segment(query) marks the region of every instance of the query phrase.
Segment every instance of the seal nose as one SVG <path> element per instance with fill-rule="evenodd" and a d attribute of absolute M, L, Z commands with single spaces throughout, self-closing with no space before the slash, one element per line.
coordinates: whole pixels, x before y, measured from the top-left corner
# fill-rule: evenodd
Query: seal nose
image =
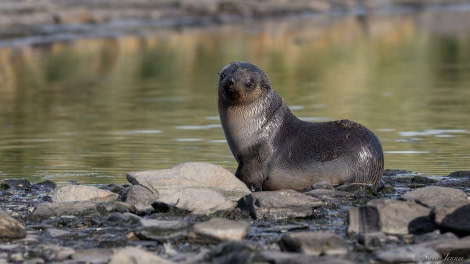
<path fill-rule="evenodd" d="M 229 77 L 228 79 L 227 77 L 226 85 L 228 86 L 232 86 L 235 82 L 236 81 L 232 78 L 234 77 Z"/>

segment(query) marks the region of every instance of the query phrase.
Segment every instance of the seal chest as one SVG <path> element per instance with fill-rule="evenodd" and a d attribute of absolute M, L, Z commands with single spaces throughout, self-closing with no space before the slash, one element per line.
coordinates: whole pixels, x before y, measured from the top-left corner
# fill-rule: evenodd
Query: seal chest
<path fill-rule="evenodd" d="M 319 181 L 328 181 L 335 185 L 339 185 L 347 183 L 368 183 L 378 187 L 382 178 L 384 159 L 381 145 L 377 137 L 369 130 L 360 124 L 347 120 L 313 123 L 303 121 L 294 116 L 281 97 L 271 86 L 268 78 L 262 70 L 247 62 L 233 62 L 224 67 L 219 73 L 218 92 L 218 106 L 220 118 L 224 133 L 232 153 L 239 164 L 235 175 L 254 191 L 287 189 L 302 190 Z"/>

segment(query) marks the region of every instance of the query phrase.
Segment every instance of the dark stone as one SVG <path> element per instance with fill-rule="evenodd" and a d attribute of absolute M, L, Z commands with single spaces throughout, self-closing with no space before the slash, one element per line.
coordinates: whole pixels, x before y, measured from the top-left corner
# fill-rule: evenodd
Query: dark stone
<path fill-rule="evenodd" d="M 16 189 L 27 189 L 31 188 L 31 184 L 29 180 L 25 179 L 6 179 L 5 181 L 11 188 Z"/>
<path fill-rule="evenodd" d="M 447 176 L 452 177 L 470 177 L 470 171 L 456 171 L 451 173 Z"/>
<path fill-rule="evenodd" d="M 470 235 L 470 204 L 467 204 L 456 209 L 452 212 L 444 217 L 444 218 L 439 225 L 439 229 L 443 232 L 454 232 L 457 236 L 461 237 Z"/>

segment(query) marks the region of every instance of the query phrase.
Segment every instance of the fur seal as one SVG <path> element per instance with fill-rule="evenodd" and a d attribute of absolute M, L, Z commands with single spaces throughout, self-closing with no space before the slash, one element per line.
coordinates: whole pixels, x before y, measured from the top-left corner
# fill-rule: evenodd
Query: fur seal
<path fill-rule="evenodd" d="M 236 176 L 254 191 L 264 191 L 284 189 L 303 190 L 320 181 L 330 181 L 334 186 L 350 183 L 367 183 L 379 187 L 383 173 L 384 163 L 383 151 L 379 139 L 367 128 L 357 123 L 347 120 L 313 123 L 300 120 L 292 113 L 279 94 L 271 87 L 268 77 L 261 69 L 247 62 L 232 62 L 219 71 L 218 92 L 218 108 L 221 122 L 227 142 L 238 164 Z"/>

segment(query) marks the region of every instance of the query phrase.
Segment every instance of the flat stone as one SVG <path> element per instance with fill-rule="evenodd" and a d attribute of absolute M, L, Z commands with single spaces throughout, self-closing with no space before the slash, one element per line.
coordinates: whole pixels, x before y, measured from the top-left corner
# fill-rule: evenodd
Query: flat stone
<path fill-rule="evenodd" d="M 265 218 L 270 219 L 283 219 L 293 217 L 308 217 L 314 215 L 314 209 L 324 205 L 319 199 L 291 190 L 281 190 L 279 191 L 255 192 L 243 197 L 239 202 L 239 207 L 245 210 L 247 210 L 254 219 L 261 219 Z"/>
<path fill-rule="evenodd" d="M 431 248 L 435 250 L 440 253 L 443 257 L 444 260 L 447 256 L 447 260 L 450 260 L 450 257 L 466 258 L 464 259 L 470 258 L 470 236 L 464 237 L 460 239 L 454 236 L 445 235 L 441 235 L 440 239 L 435 239 L 430 241 L 426 241 L 418 244 L 427 248 Z"/>
<path fill-rule="evenodd" d="M 235 177 L 235 175 L 220 166 L 208 163 L 196 162 L 190 162 L 181 164 L 171 169 L 135 172 L 129 172 L 126 176 L 129 182 L 135 185 L 141 185 L 152 191 L 160 198 L 170 195 L 187 188 L 209 188 L 220 193 L 228 199 L 233 201 L 237 201 L 242 197 L 250 193 L 250 191 L 245 184 Z"/>
<path fill-rule="evenodd" d="M 50 228 L 46 230 L 46 235 L 48 235 L 50 237 L 56 238 L 70 235 L 71 233 L 69 231 L 57 229 L 55 228 Z"/>
<path fill-rule="evenodd" d="M 434 207 L 447 204 L 452 204 L 458 202 L 468 202 L 467 196 L 465 192 L 461 190 L 453 188 L 436 186 L 428 186 L 407 193 L 401 196 L 402 199 L 410 201 L 415 201 L 428 207 Z"/>
<path fill-rule="evenodd" d="M 17 220 L 6 213 L 4 212 L 0 212 L 0 239 L 20 239 L 26 237 L 26 230 L 24 226 Z"/>
<path fill-rule="evenodd" d="M 348 245 L 346 241 L 342 238 L 334 233 L 324 232 L 298 232 L 286 234 L 282 237 L 279 243 L 281 248 L 283 251 L 298 252 L 304 253 L 304 254 L 317 256 L 324 255 L 333 255 L 346 254 L 348 250 Z"/>
<path fill-rule="evenodd" d="M 127 192 L 125 202 L 135 207 L 138 214 L 139 213 L 149 213 L 153 211 L 155 210 L 152 206 L 152 205 L 157 199 L 153 192 L 146 188 L 142 186 L 138 185 L 132 185 Z"/>
<path fill-rule="evenodd" d="M 470 203 L 467 201 L 463 201 L 459 201 L 454 203 L 447 203 L 443 205 L 438 206 L 432 210 L 431 214 L 435 222 L 439 227 L 442 232 L 452 232 L 461 237 L 464 236 L 470 235 Z"/>
<path fill-rule="evenodd" d="M 206 243 L 213 243 L 215 244 L 224 241 L 241 240 L 245 238 L 250 228 L 250 224 L 244 221 L 234 221 L 222 218 L 217 218 L 217 217 L 205 222 L 196 224 L 192 227 L 189 236 L 199 241 L 203 241 Z"/>
<path fill-rule="evenodd" d="M 127 247 L 123 248 L 113 249 L 113 254 L 108 264 L 127 264 L 131 263 L 146 264 L 156 264 L 154 263 L 163 264 L 167 264 L 174 263 L 170 261 L 156 255 L 156 253 L 146 251 L 140 248 L 134 247 Z"/>
<path fill-rule="evenodd" d="M 158 199 L 157 201 L 176 208 L 189 211 L 194 214 L 210 214 L 219 211 L 234 209 L 237 205 L 237 203 L 226 197 L 221 193 L 212 189 L 206 188 L 186 188 L 164 196 Z"/>
<path fill-rule="evenodd" d="M 73 263 L 84 263 L 103 264 L 107 264 L 113 255 L 113 253 L 112 249 L 108 249 L 95 248 L 91 249 L 88 249 L 78 250 L 72 255 Z"/>
<path fill-rule="evenodd" d="M 118 194 L 105 190 L 100 189 L 94 186 L 80 185 L 69 185 L 61 188 L 56 191 L 53 196 L 52 199 L 53 202 L 61 202 L 84 201 L 107 202 L 112 202 L 118 200 Z"/>
<path fill-rule="evenodd" d="M 442 258 L 441 255 L 437 252 L 435 250 L 418 245 L 411 245 L 399 247 L 389 250 L 378 251 L 374 252 L 374 255 L 377 260 L 384 263 L 414 263 L 433 262 L 437 262 L 443 259 Z"/>
<path fill-rule="evenodd" d="M 320 257 L 294 252 L 284 252 L 269 250 L 271 251 L 264 251 L 260 252 L 260 258 L 268 263 L 275 264 L 306 264 L 310 263 L 321 264 L 325 263 L 326 264 L 351 264 L 355 263 L 355 262 L 338 258 L 331 256 L 324 256 Z"/>
<path fill-rule="evenodd" d="M 189 223 L 185 221 L 171 221 L 148 219 L 141 219 L 140 221 L 142 226 L 138 228 L 134 231 L 135 235 L 141 239 L 146 240 L 153 240 L 163 242 L 167 242 L 179 239 L 186 236 L 188 232 L 189 227 Z"/>
<path fill-rule="evenodd" d="M 385 200 L 380 199 L 370 201 L 365 206 L 349 208 L 349 217 L 348 234 L 357 234 L 381 231 L 387 234 L 399 235 L 408 234 L 418 234 L 433 231 L 436 227 L 429 215 L 431 210 L 424 206 L 411 201 L 407 201 Z"/>
<path fill-rule="evenodd" d="M 41 256 L 41 258 L 48 262 L 57 261 L 63 261 L 69 258 L 74 254 L 75 254 L 75 250 L 71 248 L 48 244 L 41 244 L 34 248 L 35 249 L 30 252 L 33 253 L 37 256 Z"/>
<path fill-rule="evenodd" d="M 39 204 L 37 206 L 29 218 L 33 221 L 39 222 L 43 219 L 65 215 L 72 215 L 77 216 L 92 215 L 94 214 L 99 215 L 103 215 L 107 214 L 110 210 L 114 210 L 114 207 L 108 207 L 104 204 L 96 202 L 90 201 L 78 201 L 76 202 L 45 203 Z"/>

